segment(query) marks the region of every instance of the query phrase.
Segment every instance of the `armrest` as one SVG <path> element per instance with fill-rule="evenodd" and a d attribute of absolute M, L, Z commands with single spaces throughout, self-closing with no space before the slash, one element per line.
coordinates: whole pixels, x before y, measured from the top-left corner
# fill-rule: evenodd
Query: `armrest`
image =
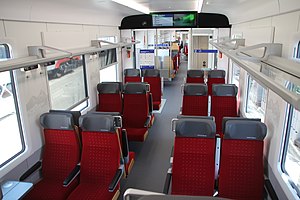
<path fill-rule="evenodd" d="M 39 161 L 36 163 L 23 174 L 19 179 L 21 181 L 23 181 L 31 175 L 32 173 L 41 168 L 42 164 L 42 161 Z"/>
<path fill-rule="evenodd" d="M 144 125 L 144 127 L 149 127 L 150 125 L 151 120 L 151 116 L 149 115 L 148 114 L 146 121 Z"/>
<path fill-rule="evenodd" d="M 124 159 L 125 163 L 128 163 L 129 161 L 129 147 L 128 142 L 127 133 L 125 129 L 122 129 L 122 152 Z"/>
<path fill-rule="evenodd" d="M 123 175 L 124 171 L 124 165 L 121 165 L 119 169 L 116 171 L 115 175 L 112 180 L 109 186 L 109 192 L 113 192 L 117 186 L 121 179 Z"/>
<path fill-rule="evenodd" d="M 169 168 L 168 171 L 165 182 L 163 192 L 164 194 L 168 194 L 169 190 L 172 177 L 172 168 Z"/>
<path fill-rule="evenodd" d="M 75 166 L 75 167 L 63 182 L 63 186 L 66 187 L 68 187 L 71 182 L 79 175 L 80 171 L 80 166 L 79 164 Z"/>

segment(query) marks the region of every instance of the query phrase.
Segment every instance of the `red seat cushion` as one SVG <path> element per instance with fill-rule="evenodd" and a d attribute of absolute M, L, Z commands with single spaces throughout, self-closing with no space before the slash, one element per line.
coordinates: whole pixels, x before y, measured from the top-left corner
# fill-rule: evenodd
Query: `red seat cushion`
<path fill-rule="evenodd" d="M 223 78 L 208 78 L 207 84 L 208 86 L 208 94 L 211 95 L 212 95 L 212 84 L 225 84 L 225 79 Z"/>
<path fill-rule="evenodd" d="M 184 95 L 183 97 L 182 110 L 182 114 L 185 115 L 192 115 L 203 116 L 207 116 L 208 114 L 208 96 L 194 96 Z"/>
<path fill-rule="evenodd" d="M 186 82 L 187 83 L 204 83 L 204 78 L 200 77 L 202 78 L 198 77 L 193 78 L 195 77 L 187 77 Z"/>
<path fill-rule="evenodd" d="M 153 109 L 155 110 L 159 110 L 161 102 L 161 98 L 162 94 L 161 89 L 161 78 L 159 77 L 144 77 L 144 82 L 148 82 L 146 83 L 150 84 L 150 92 L 152 93 L 153 101 Z"/>
<path fill-rule="evenodd" d="M 104 112 L 117 112 L 122 113 L 122 98 L 121 94 L 98 94 L 99 100 L 99 105 L 97 111 Z"/>
<path fill-rule="evenodd" d="M 141 77 L 131 77 L 125 76 L 125 83 L 130 82 L 141 82 Z"/>

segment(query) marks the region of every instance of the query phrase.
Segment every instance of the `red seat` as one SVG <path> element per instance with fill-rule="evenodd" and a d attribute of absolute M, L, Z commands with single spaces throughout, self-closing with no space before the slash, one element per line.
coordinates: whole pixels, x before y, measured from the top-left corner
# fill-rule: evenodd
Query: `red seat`
<path fill-rule="evenodd" d="M 187 76 L 186 83 L 204 83 L 204 71 L 202 70 L 188 70 L 187 72 Z"/>
<path fill-rule="evenodd" d="M 208 71 L 208 78 L 207 82 L 208 88 L 208 94 L 211 95 L 212 95 L 212 85 L 215 84 L 225 84 L 225 71 L 223 70 L 210 70 L 212 71 Z"/>
<path fill-rule="evenodd" d="M 122 113 L 123 106 L 122 93 L 122 83 L 118 82 L 102 82 L 104 83 L 99 83 L 97 86 L 99 103 L 98 106 L 97 111 L 106 112 L 117 112 Z"/>
<path fill-rule="evenodd" d="M 139 69 L 125 69 L 124 72 L 124 83 L 133 82 L 140 82 L 142 81 L 141 74 Z"/>
<path fill-rule="evenodd" d="M 42 180 L 37 183 L 32 190 L 28 193 L 24 199 L 36 200 L 51 199 L 63 200 L 67 198 L 69 194 L 73 191 L 78 184 L 78 179 L 73 180 L 67 187 L 62 186 L 64 181 L 80 161 L 80 143 L 78 133 L 75 127 L 74 119 L 72 113 L 56 112 L 52 112 L 41 115 L 40 120 L 41 125 L 44 129 L 45 144 L 42 159 Z M 27 177 L 21 177 L 21 181 Z"/>
<path fill-rule="evenodd" d="M 220 164 L 219 187 L 219 196 L 221 197 L 240 200 L 262 200 L 263 198 L 264 183 L 263 162 L 263 139 L 265 138 L 267 131 L 266 125 L 261 122 L 250 120 L 228 120 L 225 125 L 225 133 L 222 142 Z"/>
<path fill-rule="evenodd" d="M 124 99 L 123 122 L 123 127 L 126 129 L 129 142 L 130 141 L 144 141 L 148 133 L 148 128 L 150 124 L 151 118 L 149 111 L 149 100 L 148 85 L 143 83 L 127 83 L 124 87 L 124 93 L 123 97 Z"/>
<path fill-rule="evenodd" d="M 161 86 L 161 82 L 160 71 L 157 69 L 146 69 L 144 70 L 143 71 L 143 77 L 144 77 L 143 81 L 149 84 L 150 84 L 150 91 L 152 95 L 153 101 L 153 108 L 154 110 L 158 110 L 160 109 L 162 92 Z"/>
<path fill-rule="evenodd" d="M 207 116 L 208 114 L 208 101 L 207 90 L 207 86 L 204 84 L 203 84 L 188 83 L 184 85 L 184 91 L 182 105 L 182 115 L 190 115 Z"/>
<path fill-rule="evenodd" d="M 195 118 L 184 118 L 178 119 L 175 124 L 175 137 L 173 161 L 172 172 L 172 194 L 177 195 L 209 196 L 212 196 L 214 192 L 215 160 L 215 124 L 213 120 L 209 119 L 199 119 Z"/>
<path fill-rule="evenodd" d="M 89 200 L 96 199 L 106 200 L 117 199 L 119 195 L 120 180 L 123 175 L 124 170 L 124 166 L 120 164 L 121 156 L 120 143 L 114 116 L 106 115 L 102 115 L 88 114 L 83 116 L 79 120 L 80 126 L 82 130 L 82 155 L 80 167 L 80 183 L 67 199 L 91 199 Z"/>
<path fill-rule="evenodd" d="M 220 134 L 222 133 L 222 121 L 223 117 L 237 117 L 237 104 L 236 97 L 238 88 L 233 84 L 214 84 L 212 87 L 213 92 L 211 98 L 211 116 L 215 116 L 216 127 L 217 133 Z"/>

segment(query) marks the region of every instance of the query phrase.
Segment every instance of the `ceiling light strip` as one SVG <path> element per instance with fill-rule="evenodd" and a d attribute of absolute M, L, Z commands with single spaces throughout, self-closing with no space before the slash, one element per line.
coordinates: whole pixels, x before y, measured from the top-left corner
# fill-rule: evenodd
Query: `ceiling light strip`
<path fill-rule="evenodd" d="M 141 12 L 147 14 L 151 13 L 150 12 L 149 8 L 142 5 L 132 0 L 112 0 L 112 1 L 125 6 Z"/>

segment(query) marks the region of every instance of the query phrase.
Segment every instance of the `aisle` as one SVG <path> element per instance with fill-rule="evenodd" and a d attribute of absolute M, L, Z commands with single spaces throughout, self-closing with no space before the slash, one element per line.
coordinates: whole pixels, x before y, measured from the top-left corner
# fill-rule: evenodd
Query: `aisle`
<path fill-rule="evenodd" d="M 180 69 L 176 77 L 173 81 L 164 83 L 164 91 L 163 98 L 166 99 L 166 103 L 161 113 L 155 113 L 155 120 L 154 124 L 149 131 L 149 135 L 144 143 L 136 142 L 132 142 L 129 144 L 130 150 L 136 153 L 135 163 L 130 174 L 127 179 L 121 182 L 121 196 L 127 188 L 131 188 L 140 189 L 157 192 L 162 192 L 163 190 L 165 179 L 169 165 L 170 156 L 174 141 L 174 134 L 171 130 L 171 120 L 179 114 L 182 99 L 181 86 L 186 75 L 187 62 L 182 62 L 180 68 Z"/>

